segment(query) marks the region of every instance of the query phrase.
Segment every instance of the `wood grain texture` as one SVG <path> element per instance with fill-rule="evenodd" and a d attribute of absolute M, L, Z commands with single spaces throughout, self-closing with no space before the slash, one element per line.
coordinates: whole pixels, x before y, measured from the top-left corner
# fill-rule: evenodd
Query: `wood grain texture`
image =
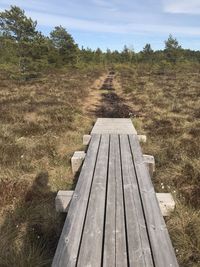
<path fill-rule="evenodd" d="M 140 145 L 139 144 L 138 137 L 135 135 L 129 135 L 129 139 L 136 172 L 138 183 L 143 205 L 144 213 L 145 218 L 152 251 L 155 265 L 157 267 L 167 267 L 172 266 L 170 267 L 175 267 L 179 266 L 178 264 L 166 226 L 165 222 L 161 213 L 157 199 L 151 179 L 144 160 Z"/>
<path fill-rule="evenodd" d="M 153 266 L 153 262 L 148 238 L 146 228 L 142 207 L 141 199 L 140 198 L 136 176 L 129 143 L 128 136 L 126 135 L 120 135 L 121 158 L 122 164 L 122 171 L 125 202 L 126 225 L 128 244 L 129 266 L 139 267 L 144 266 L 149 267 Z"/>
<path fill-rule="evenodd" d="M 115 152 L 115 146 L 113 142 L 113 138 L 111 136 L 110 145 L 109 162 L 108 171 L 107 192 L 106 210 L 105 213 L 105 223 L 103 251 L 103 265 L 104 267 L 115 266 L 116 252 L 115 241 L 116 243 L 116 232 L 115 234 L 116 226 L 116 177 L 115 168 L 116 164 L 115 159 L 116 161 Z"/>
<path fill-rule="evenodd" d="M 159 206 L 147 167 L 146 166 L 137 135 L 117 134 L 92 134 L 91 139 L 83 166 L 71 202 L 68 213 L 58 245 L 52 266 L 55 267 L 146 267 L 178 267 L 178 265 L 168 232 L 162 215 Z"/>
<path fill-rule="evenodd" d="M 91 134 L 114 134 L 137 134 L 137 132 L 132 123 L 131 119 L 123 118 L 98 118 L 92 130 Z"/>
<path fill-rule="evenodd" d="M 78 260 L 77 267 L 101 267 L 102 251 L 103 238 L 104 224 L 104 218 L 106 194 L 107 174 L 108 163 L 109 143 L 109 135 L 104 134 L 106 135 L 102 135 L 101 140 L 95 171 L 92 185 L 86 218 L 84 228 L 80 249 Z"/>
<path fill-rule="evenodd" d="M 54 258 L 52 265 L 54 267 L 62 267 L 66 266 L 70 267 L 74 267 L 76 264 L 79 247 L 82 233 L 89 196 L 91 186 L 97 157 L 100 140 L 100 135 L 93 135 L 87 153 L 74 193 L 70 205 L 68 213 L 61 235 Z"/>
<path fill-rule="evenodd" d="M 128 266 L 128 257 L 127 240 L 126 231 L 125 220 L 124 199 L 123 185 L 122 174 L 121 162 L 120 151 L 120 147 L 119 136 L 114 135 L 116 136 L 113 136 L 113 140 L 115 145 L 115 151 L 116 163 L 115 167 L 116 179 L 116 267 L 119 267 L 124 266 L 124 267 Z"/>
<path fill-rule="evenodd" d="M 117 266 L 121 267 L 122 266 L 127 267 L 127 257 L 126 238 L 124 216 L 124 212 L 123 193 L 122 188 L 121 165 L 120 157 L 119 140 L 118 135 L 110 135 L 110 143 L 109 166 L 108 176 L 107 195 L 106 217 L 105 226 L 105 230 L 103 262 L 103 267 Z"/>

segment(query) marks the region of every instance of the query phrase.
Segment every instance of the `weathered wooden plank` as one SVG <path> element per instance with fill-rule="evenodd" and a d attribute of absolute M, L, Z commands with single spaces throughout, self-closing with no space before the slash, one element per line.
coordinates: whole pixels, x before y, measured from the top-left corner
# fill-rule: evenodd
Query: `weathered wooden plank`
<path fill-rule="evenodd" d="M 171 193 L 156 193 L 156 195 L 159 205 L 161 212 L 164 217 L 166 216 L 170 216 L 170 214 L 174 211 L 175 207 L 175 202 Z"/>
<path fill-rule="evenodd" d="M 122 171 L 124 192 L 125 202 L 125 207 L 126 225 L 128 245 L 129 266 L 139 267 L 144 266 L 149 267 L 153 266 L 153 262 L 152 257 L 150 246 L 147 234 L 141 200 L 138 187 L 132 156 L 128 139 L 128 135 L 120 135 L 121 160 L 122 164 Z"/>
<path fill-rule="evenodd" d="M 105 225 L 105 229 L 103 262 L 103 266 L 106 267 L 114 266 L 121 267 L 127 267 L 127 260 L 126 237 L 125 231 L 124 212 L 123 197 L 122 186 L 121 167 L 120 156 L 119 143 L 119 139 L 117 135 L 110 135 L 110 143 L 109 166 L 108 176 L 107 195 L 106 218 Z"/>
<path fill-rule="evenodd" d="M 133 125 L 131 119 L 119 118 L 98 118 L 92 130 L 91 134 L 97 133 L 100 134 L 137 134 L 136 130 Z"/>
<path fill-rule="evenodd" d="M 138 137 L 135 135 L 129 135 L 129 139 L 131 147 L 132 154 L 134 161 L 138 183 L 142 200 L 145 217 L 147 228 L 154 260 L 155 267 L 170 267 L 168 266 L 174 267 L 178 266 L 177 260 L 171 242 L 166 226 L 165 222 L 161 213 L 152 182 L 144 160 L 140 145 L 139 144 Z"/>
<path fill-rule="evenodd" d="M 64 190 L 66 191 L 60 190 L 59 190 L 55 199 L 55 203 L 56 211 L 59 212 L 67 212 L 69 208 L 70 204 L 70 202 L 72 198 L 74 191 L 70 190 Z"/>
<path fill-rule="evenodd" d="M 123 192 L 122 175 L 121 163 L 120 150 L 119 136 L 114 135 L 113 139 L 114 139 L 115 148 L 116 166 L 115 164 L 116 180 L 116 267 L 119 267 L 124 266 L 124 267 L 128 266 L 128 254 L 127 250 L 126 229 L 125 223 L 124 204 L 124 196 Z"/>
<path fill-rule="evenodd" d="M 84 228 L 80 249 L 77 267 L 87 267 L 85 266 L 99 267 L 101 266 L 102 254 L 103 235 L 104 229 L 104 220 L 106 196 L 107 173 L 108 165 L 109 141 L 109 135 L 102 135 L 100 144 L 99 153 L 97 159 L 93 181 L 90 196 L 87 212 Z"/>
<path fill-rule="evenodd" d="M 112 137 L 111 138 L 110 143 L 109 162 L 108 171 L 107 192 L 106 210 L 105 219 L 104 241 L 103 248 L 103 266 L 106 267 L 115 266 L 116 249 L 115 245 L 116 239 L 116 232 L 115 234 L 116 226 L 116 182 L 115 169 L 116 165 L 115 158 L 115 148 Z"/>
<path fill-rule="evenodd" d="M 81 172 L 79 179 L 74 192 L 73 197 L 71 201 L 68 213 L 56 251 L 52 265 L 54 267 L 63 267 L 65 266 L 72 267 L 76 266 L 77 258 L 82 232 L 89 196 L 91 186 L 96 162 L 100 140 L 100 135 L 93 135 L 90 143 L 84 163 Z"/>

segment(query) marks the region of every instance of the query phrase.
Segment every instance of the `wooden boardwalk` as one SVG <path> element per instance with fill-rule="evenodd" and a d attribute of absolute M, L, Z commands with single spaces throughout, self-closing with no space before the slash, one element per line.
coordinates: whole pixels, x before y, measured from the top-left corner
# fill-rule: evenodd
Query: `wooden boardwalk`
<path fill-rule="evenodd" d="M 174 267 L 178 265 L 168 232 L 162 215 L 159 206 L 151 179 L 145 163 L 138 139 L 137 134 L 116 134 L 105 133 L 101 134 L 92 134 L 85 160 L 81 170 L 80 176 L 73 195 L 64 226 L 58 245 L 52 266 L 55 267 L 70 267 L 74 266 L 83 267 L 144 267 Z"/>
<path fill-rule="evenodd" d="M 111 118 L 98 118 L 92 130 L 91 134 L 106 134 L 104 133 L 113 134 L 137 134 L 137 132 L 132 123 L 131 119 Z"/>

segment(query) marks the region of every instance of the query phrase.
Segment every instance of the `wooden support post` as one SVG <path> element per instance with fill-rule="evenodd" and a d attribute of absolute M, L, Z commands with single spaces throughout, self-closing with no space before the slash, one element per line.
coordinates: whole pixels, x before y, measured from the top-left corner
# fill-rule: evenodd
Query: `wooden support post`
<path fill-rule="evenodd" d="M 145 155 L 143 155 L 144 159 L 144 160 L 149 170 L 150 175 L 152 178 L 154 171 L 155 173 L 155 160 L 154 156 L 150 155 L 143 154 Z"/>
<path fill-rule="evenodd" d="M 175 208 L 175 202 L 171 193 L 156 193 L 156 194 L 159 204 L 162 214 L 165 218 L 165 216 L 170 216 L 171 212 L 173 212 Z"/>
<path fill-rule="evenodd" d="M 76 151 L 71 159 L 72 173 L 75 174 L 80 168 L 84 159 L 86 154 L 85 153 L 84 151 Z"/>
<path fill-rule="evenodd" d="M 139 140 L 139 142 L 144 143 L 148 142 L 147 141 L 147 139 L 146 135 L 137 135 Z"/>
<path fill-rule="evenodd" d="M 83 145 L 88 145 L 90 141 L 91 137 L 91 135 L 83 135 Z"/>
<path fill-rule="evenodd" d="M 55 203 L 56 211 L 59 212 L 67 212 L 69 207 L 69 204 L 73 195 L 74 191 L 64 191 L 60 190 L 60 192 L 59 190 L 55 199 Z"/>
<path fill-rule="evenodd" d="M 173 198 L 171 193 L 156 193 L 157 198 L 159 203 L 160 208 L 163 216 L 170 216 L 171 212 L 173 212 L 175 208 L 175 202 Z M 65 191 L 59 190 L 61 191 L 58 191 L 55 201 L 55 203 L 56 211 L 64 213 L 68 211 L 69 205 L 74 192 L 75 191 Z"/>

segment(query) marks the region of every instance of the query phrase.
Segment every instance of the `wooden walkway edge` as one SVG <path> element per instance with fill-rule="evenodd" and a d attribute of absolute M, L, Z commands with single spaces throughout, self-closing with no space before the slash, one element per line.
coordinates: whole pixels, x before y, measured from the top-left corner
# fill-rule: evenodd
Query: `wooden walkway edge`
<path fill-rule="evenodd" d="M 138 138 L 136 134 L 123 134 L 104 133 L 102 134 L 92 134 L 88 149 L 70 205 L 63 229 L 52 265 L 54 267 L 116 267 L 179 267 L 166 226 L 165 222 L 161 213 L 149 172 L 144 160 Z"/>

